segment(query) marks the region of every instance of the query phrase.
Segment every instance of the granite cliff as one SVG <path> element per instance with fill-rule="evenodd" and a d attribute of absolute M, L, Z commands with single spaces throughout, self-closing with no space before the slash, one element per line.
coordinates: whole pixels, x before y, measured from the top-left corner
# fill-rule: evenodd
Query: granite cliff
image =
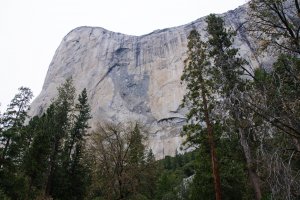
<path fill-rule="evenodd" d="M 147 124 L 151 129 L 148 139 L 149 144 L 157 158 L 174 154 L 181 144 L 180 130 L 185 121 L 185 111 L 179 107 L 186 88 L 180 82 L 180 77 L 183 69 L 187 43 L 187 37 L 190 31 L 194 28 L 198 30 L 204 39 L 206 35 L 205 30 L 206 25 L 205 18 L 201 18 L 189 24 L 155 31 L 149 34 L 140 36 L 132 36 L 113 32 L 97 27 L 80 27 L 73 30 L 65 36 L 57 50 L 49 67 L 45 80 L 42 91 L 31 105 L 31 115 L 37 115 L 42 113 L 57 93 L 56 88 L 68 78 L 72 76 L 78 92 L 87 87 L 89 102 L 92 108 L 91 113 L 93 117 L 90 123 L 93 129 L 99 121 L 106 120 L 123 121 L 138 120 Z M 227 27 L 238 30 L 234 45 L 240 48 L 240 55 L 248 59 L 251 65 L 255 67 L 261 62 L 260 58 L 256 57 L 252 38 L 245 31 L 241 25 L 245 23 L 247 4 L 236 9 L 223 14 Z"/>

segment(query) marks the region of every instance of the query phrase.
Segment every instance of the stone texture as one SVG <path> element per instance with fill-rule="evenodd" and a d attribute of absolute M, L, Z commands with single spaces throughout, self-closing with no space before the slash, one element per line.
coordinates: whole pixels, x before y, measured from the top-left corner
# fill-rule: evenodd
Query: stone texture
<path fill-rule="evenodd" d="M 181 101 L 186 89 L 180 82 L 180 78 L 183 68 L 183 61 L 186 56 L 187 36 L 193 28 L 197 29 L 205 40 L 206 35 L 205 30 L 206 24 L 203 17 L 186 25 L 155 31 L 149 34 L 140 36 L 131 36 L 113 32 L 97 27 L 79 27 L 67 34 L 56 51 L 47 73 L 42 91 L 32 104 L 31 115 L 37 115 L 42 113 L 57 93 L 56 88 L 68 78 L 72 76 L 74 84 L 78 91 L 87 88 L 89 100 L 92 109 L 91 113 L 93 117 L 90 126 L 95 127 L 97 123 L 106 120 L 123 121 L 138 120 L 147 124 L 151 129 L 148 139 L 149 145 L 158 159 L 166 155 L 173 155 L 179 148 L 183 139 L 180 136 L 180 130 L 185 121 L 185 111 L 180 108 Z M 241 49 L 240 54 L 249 59 L 251 66 L 258 66 L 260 60 L 255 54 L 253 43 L 250 37 L 240 28 L 234 45 Z M 227 27 L 237 29 L 245 21 L 247 5 L 223 14 Z"/>

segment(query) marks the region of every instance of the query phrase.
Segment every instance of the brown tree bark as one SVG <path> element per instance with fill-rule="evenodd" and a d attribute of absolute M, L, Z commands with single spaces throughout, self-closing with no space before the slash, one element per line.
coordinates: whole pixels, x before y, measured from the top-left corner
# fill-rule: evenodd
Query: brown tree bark
<path fill-rule="evenodd" d="M 216 200 L 221 200 L 221 187 L 219 171 L 217 157 L 215 149 L 215 146 L 213 133 L 213 129 L 209 116 L 208 104 L 207 102 L 205 89 L 202 85 L 202 97 L 204 109 L 205 120 L 207 127 L 208 138 L 209 142 L 211 155 L 212 171 L 213 173 L 214 185 Z"/>

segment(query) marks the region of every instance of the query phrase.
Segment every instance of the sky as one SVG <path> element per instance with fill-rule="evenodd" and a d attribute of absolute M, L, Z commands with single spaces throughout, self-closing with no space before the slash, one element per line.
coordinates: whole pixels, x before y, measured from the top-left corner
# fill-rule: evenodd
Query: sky
<path fill-rule="evenodd" d="M 65 35 L 73 29 L 80 26 L 90 26 L 101 27 L 116 32 L 132 35 L 141 35 L 149 33 L 155 30 L 186 24 L 211 13 L 222 13 L 236 8 L 249 0 L 139 0 L 25 0 L 1 0 L 0 3 L 0 105 L 0 111 L 3 113 L 10 101 L 18 91 L 19 87 L 24 86 L 28 87 L 33 91 L 35 98 L 40 93 L 49 65 L 56 50 Z"/>

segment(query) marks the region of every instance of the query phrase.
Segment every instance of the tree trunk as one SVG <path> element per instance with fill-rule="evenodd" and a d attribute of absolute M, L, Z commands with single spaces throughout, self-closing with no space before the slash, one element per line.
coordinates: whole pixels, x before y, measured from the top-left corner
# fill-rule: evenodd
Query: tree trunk
<path fill-rule="evenodd" d="M 248 143 L 245 137 L 245 133 L 243 129 L 241 128 L 239 128 L 240 142 L 243 149 L 244 155 L 246 159 L 248 174 L 249 172 L 249 178 L 255 193 L 255 198 L 256 200 L 260 200 L 262 197 L 260 186 L 260 180 L 255 170 L 254 168 L 253 170 L 253 162 L 252 160 L 250 148 Z"/>
<path fill-rule="evenodd" d="M 207 130 L 210 148 L 211 155 L 212 169 L 213 173 L 214 185 L 216 200 L 221 200 L 221 188 L 219 171 L 217 159 L 217 155 L 216 155 L 214 139 L 213 132 L 213 128 L 211 122 L 210 123 L 209 112 L 206 97 L 206 95 L 204 87 L 202 87 L 202 96 L 203 104 L 204 108 L 205 120 L 207 126 Z"/>

